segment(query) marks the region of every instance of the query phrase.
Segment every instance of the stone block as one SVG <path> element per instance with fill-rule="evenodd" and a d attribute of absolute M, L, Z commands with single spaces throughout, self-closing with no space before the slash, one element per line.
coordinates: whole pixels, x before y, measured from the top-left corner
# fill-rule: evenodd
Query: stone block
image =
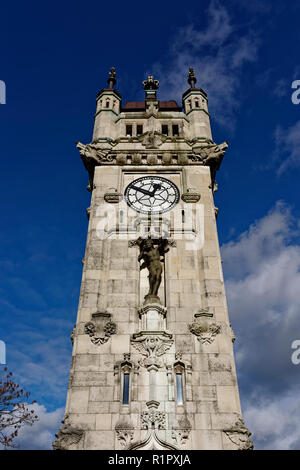
<path fill-rule="evenodd" d="M 102 414 L 97 414 L 95 418 L 96 418 L 96 430 L 111 430 L 112 428 L 112 415 L 109 413 L 100 413 Z"/>
<path fill-rule="evenodd" d="M 236 387 L 232 386 L 217 386 L 217 395 L 218 407 L 220 412 L 236 413 L 240 413 L 240 405 L 239 400 L 237 395 L 237 391 Z"/>
<path fill-rule="evenodd" d="M 87 431 L 85 437 L 85 444 L 84 446 L 85 450 L 100 450 L 98 449 L 109 450 L 114 449 L 114 438 L 115 432 L 113 431 L 105 431 L 101 430 L 103 431 Z"/>
<path fill-rule="evenodd" d="M 89 387 L 72 387 L 70 391 L 70 406 L 68 410 L 69 413 L 87 413 L 88 408 L 89 394 Z"/>
<path fill-rule="evenodd" d="M 75 357 L 75 371 L 91 371 L 96 372 L 100 370 L 100 358 L 99 354 L 77 354 Z"/>
<path fill-rule="evenodd" d="M 90 386 L 90 394 L 89 396 L 90 402 L 95 401 L 99 402 L 100 401 L 105 401 L 110 400 L 108 401 L 113 401 L 113 387 L 107 387 L 109 386 L 103 387 L 96 387 L 92 386 L 91 388 Z"/>
<path fill-rule="evenodd" d="M 130 349 L 130 335 L 128 334 L 126 335 L 115 335 L 111 337 L 111 353 L 114 354 L 118 354 L 129 353 Z"/>
<path fill-rule="evenodd" d="M 211 429 L 212 427 L 210 414 L 206 413 L 197 413 L 194 415 L 195 425 L 195 429 Z"/>

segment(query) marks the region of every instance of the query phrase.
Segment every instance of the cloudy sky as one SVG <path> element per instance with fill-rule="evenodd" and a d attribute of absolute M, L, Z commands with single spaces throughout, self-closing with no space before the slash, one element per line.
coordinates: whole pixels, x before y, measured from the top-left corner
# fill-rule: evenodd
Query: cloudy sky
<path fill-rule="evenodd" d="M 118 78 L 117 88 L 123 97 L 123 102 L 143 99 L 142 81 L 151 72 L 160 82 L 159 99 L 176 99 L 180 104 L 182 93 L 187 89 L 186 76 L 188 66 L 194 66 L 198 79 L 197 84 L 208 93 L 214 141 L 229 141 L 230 145 L 218 176 L 219 189 L 215 197 L 219 212 L 218 223 L 231 322 L 237 337 L 235 349 L 243 412 L 257 449 L 300 449 L 300 366 L 292 363 L 292 342 L 300 338 L 300 218 L 299 191 L 300 161 L 300 105 L 292 103 L 292 83 L 300 78 L 300 68 L 298 47 L 300 2 L 231 0 L 225 2 L 201 0 L 184 3 L 174 0 L 146 6 L 139 1 L 109 3 L 87 1 L 59 2 L 7 2 L 1 6 L 1 58 L 0 79 L 6 83 L 6 104 L 0 104 L 2 230 L 0 234 L 0 337 L 7 345 L 7 365 L 20 383 L 30 391 L 40 417 L 39 422 L 31 428 L 23 428 L 18 442 L 21 448 L 49 449 L 63 414 L 71 354 L 70 333 L 75 322 L 87 225 L 85 212 L 90 196 L 86 189 L 87 177 L 75 146 L 75 141 L 90 142 L 96 93 L 105 85 L 109 67 L 116 66 Z"/>

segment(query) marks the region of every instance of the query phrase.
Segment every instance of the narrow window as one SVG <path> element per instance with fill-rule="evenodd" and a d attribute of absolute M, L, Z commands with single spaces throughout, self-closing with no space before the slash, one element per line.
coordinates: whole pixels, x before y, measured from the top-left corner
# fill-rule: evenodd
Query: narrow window
<path fill-rule="evenodd" d="M 183 403 L 183 386 L 182 377 L 182 373 L 176 373 L 176 384 L 177 400 L 177 404 L 182 405 Z"/>
<path fill-rule="evenodd" d="M 143 125 L 137 125 L 137 135 L 139 135 L 143 134 Z"/>
<path fill-rule="evenodd" d="M 199 108 L 199 101 L 197 100 L 195 100 L 195 107 L 198 108 Z"/>
<path fill-rule="evenodd" d="M 167 135 L 168 135 L 168 125 L 162 125 L 162 134 Z"/>
<path fill-rule="evenodd" d="M 128 373 L 124 373 L 123 378 L 123 398 L 122 403 L 125 405 L 129 404 L 129 388 L 130 374 Z"/>
<path fill-rule="evenodd" d="M 110 100 L 106 101 L 106 108 L 109 108 L 109 101 Z"/>
<path fill-rule="evenodd" d="M 177 125 L 172 125 L 172 132 L 173 136 L 178 135 L 179 135 L 179 126 Z"/>
<path fill-rule="evenodd" d="M 132 125 L 126 125 L 126 136 L 132 136 Z"/>
<path fill-rule="evenodd" d="M 185 212 L 186 211 L 182 210 L 182 223 L 185 223 Z"/>

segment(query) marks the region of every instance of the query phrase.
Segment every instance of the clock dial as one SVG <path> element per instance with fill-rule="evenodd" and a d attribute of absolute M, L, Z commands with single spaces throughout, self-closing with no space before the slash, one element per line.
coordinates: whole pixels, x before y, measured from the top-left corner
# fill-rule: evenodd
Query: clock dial
<path fill-rule="evenodd" d="M 180 195 L 178 188 L 173 182 L 165 178 L 157 176 L 144 176 L 146 177 L 141 177 L 135 180 L 128 185 L 125 191 L 124 196 L 127 203 L 130 207 L 139 212 L 146 213 L 162 213 L 170 210 L 178 203 Z"/>

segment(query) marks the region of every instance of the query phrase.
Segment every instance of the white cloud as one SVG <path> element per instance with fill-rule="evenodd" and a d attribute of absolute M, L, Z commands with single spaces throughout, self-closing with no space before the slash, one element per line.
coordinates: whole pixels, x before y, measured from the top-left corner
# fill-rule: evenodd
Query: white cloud
<path fill-rule="evenodd" d="M 222 252 L 230 319 L 237 336 L 236 357 L 239 381 L 242 386 L 242 401 L 248 426 L 253 433 L 259 448 L 294 448 L 295 442 L 300 442 L 300 425 L 296 419 L 290 420 L 291 411 L 295 414 L 299 400 L 297 396 L 300 384 L 300 369 L 291 362 L 291 344 L 296 339 L 300 339 L 300 246 L 298 241 L 300 234 L 299 226 L 293 218 L 289 208 L 280 202 L 266 216 L 252 224 L 247 231 L 236 240 L 223 245 Z M 276 419 L 280 420 L 276 427 L 281 430 L 277 432 L 273 427 Z M 290 426 L 293 426 L 293 437 L 290 436 Z"/>
<path fill-rule="evenodd" d="M 235 120 L 235 111 L 240 105 L 242 93 L 241 74 L 244 65 L 256 60 L 258 45 L 257 36 L 250 30 L 246 33 L 241 33 L 233 21 L 225 7 L 215 0 L 210 3 L 207 14 L 208 21 L 206 26 L 201 27 L 191 24 L 179 29 L 170 48 L 170 60 L 155 64 L 152 70 L 155 76 L 164 77 L 161 81 L 160 96 L 166 99 L 176 98 L 180 103 L 182 94 L 188 88 L 187 79 L 188 66 L 193 66 L 198 79 L 197 86 L 202 88 L 208 93 L 209 101 L 209 108 L 215 120 L 226 127 L 233 127 Z M 202 25 L 206 16 L 199 12 L 199 17 Z"/>
<path fill-rule="evenodd" d="M 298 389 L 293 393 L 288 393 L 276 400 L 272 400 L 264 398 L 258 401 L 254 404 L 248 406 L 244 414 L 245 418 L 250 429 L 254 430 L 254 437 L 265 450 L 280 450 L 287 449 L 294 450 L 300 448 L 300 430 L 299 421 L 300 399 Z"/>
<path fill-rule="evenodd" d="M 19 450 L 43 450 L 52 449 L 52 443 L 55 438 L 55 433 L 57 433 L 60 427 L 64 412 L 64 408 L 59 408 L 52 412 L 48 412 L 44 405 L 35 404 L 30 406 L 30 409 L 34 409 L 39 418 L 40 419 L 31 426 L 25 424 L 20 430 L 18 436 L 14 441 L 14 446 L 15 444 Z"/>
<path fill-rule="evenodd" d="M 291 126 L 284 130 L 280 125 L 276 128 L 275 132 L 276 150 L 275 154 L 278 161 L 281 161 L 277 173 L 281 174 L 289 168 L 298 167 L 300 166 L 300 120 Z"/>

